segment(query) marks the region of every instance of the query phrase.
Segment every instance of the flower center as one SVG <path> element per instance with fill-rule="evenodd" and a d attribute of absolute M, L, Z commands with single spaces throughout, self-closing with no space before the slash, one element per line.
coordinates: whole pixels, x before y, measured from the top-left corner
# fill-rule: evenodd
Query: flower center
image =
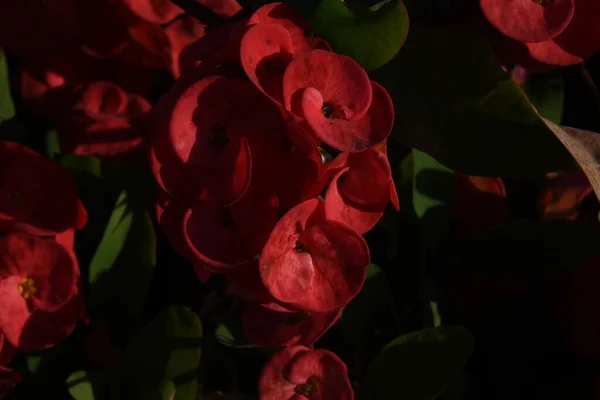
<path fill-rule="evenodd" d="M 299 241 L 296 241 L 295 246 L 293 250 L 295 251 L 293 252 L 306 252 L 307 250 L 307 245 Z"/>
<path fill-rule="evenodd" d="M 316 377 L 310 377 L 305 384 L 296 385 L 295 392 L 306 397 L 306 398 L 310 398 L 320 390 L 320 383 Z"/>
<path fill-rule="evenodd" d="M 210 143 L 216 148 L 222 148 L 227 144 L 229 140 L 227 136 L 226 135 L 225 128 L 223 127 L 215 127 L 212 131 L 209 138 Z"/>
<path fill-rule="evenodd" d="M 324 103 L 321 109 L 323 116 L 325 116 L 327 118 L 331 118 L 331 117 L 333 113 L 333 107 L 331 104 L 325 103 Z"/>
<path fill-rule="evenodd" d="M 531 0 L 538 4 L 544 6 L 554 5 L 556 2 L 556 0 Z"/>
<path fill-rule="evenodd" d="M 18 286 L 18 291 L 19 293 L 23 298 L 27 300 L 33 296 L 37 291 L 37 288 L 33 279 L 27 277 L 22 279 L 20 284 Z"/>

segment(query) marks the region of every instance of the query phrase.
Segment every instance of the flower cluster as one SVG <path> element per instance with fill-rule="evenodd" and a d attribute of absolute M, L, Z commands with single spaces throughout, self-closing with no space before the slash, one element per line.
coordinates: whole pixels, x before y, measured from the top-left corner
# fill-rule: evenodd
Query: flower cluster
<path fill-rule="evenodd" d="M 11 359 L 16 349 L 31 352 L 55 345 L 70 334 L 84 314 L 83 305 L 78 285 L 80 272 L 74 249 L 74 230 L 82 228 L 87 223 L 87 214 L 80 201 L 74 180 L 60 165 L 18 144 L 10 142 L 0 142 L 0 305 L 0 396 L 13 387 L 19 380 L 18 375 L 4 367 Z"/>
<path fill-rule="evenodd" d="M 523 44 L 526 48 L 529 55 L 539 63 L 561 66 L 577 64 L 590 57 L 600 49 L 600 7 L 598 2 L 594 0 L 480 0 L 481 7 L 486 17 L 492 25 L 505 35 Z"/>
<path fill-rule="evenodd" d="M 361 235 L 371 230 L 379 220 L 390 202 L 399 210 L 399 204 L 386 152 L 386 140 L 394 123 L 394 109 L 387 91 L 369 78 L 363 68 L 350 58 L 333 52 L 325 41 L 313 36 L 307 23 L 292 9 L 278 2 L 261 7 L 249 17 L 207 32 L 199 41 L 186 50 L 183 64 L 190 67 L 153 109 L 150 159 L 153 172 L 162 190 L 157 197 L 157 211 L 160 225 L 178 251 L 193 262 L 200 279 L 206 280 L 211 273 L 226 274 L 230 280 L 229 293 L 248 301 L 242 317 L 245 337 L 256 345 L 273 346 L 311 345 L 338 320 L 341 309 L 362 289 L 369 260 L 369 248 Z M 324 150 L 338 155 L 323 164 Z M 307 357 L 308 364 L 329 354 L 317 352 L 315 357 Z"/>

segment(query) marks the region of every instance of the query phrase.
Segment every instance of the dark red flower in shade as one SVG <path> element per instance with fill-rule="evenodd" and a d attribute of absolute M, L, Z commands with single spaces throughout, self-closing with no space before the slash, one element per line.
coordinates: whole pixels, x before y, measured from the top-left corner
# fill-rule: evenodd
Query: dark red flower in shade
<path fill-rule="evenodd" d="M 538 198 L 538 209 L 541 215 L 542 219 L 568 219 L 573 220 L 577 219 L 579 212 L 579 207 L 585 198 L 593 193 L 593 189 L 588 179 L 584 173 L 580 171 L 566 172 L 561 174 L 550 181 L 547 187 L 543 189 Z"/>
<path fill-rule="evenodd" d="M 65 47 L 78 42 L 81 32 L 81 16 L 80 3 L 76 0 L 71 0 L 21 1 L 1 0 L 0 5 L 0 46 L 13 53 L 27 59 L 37 59 L 44 58 Z"/>
<path fill-rule="evenodd" d="M 155 70 L 169 69 L 171 62 L 171 43 L 162 26 L 142 21 L 140 21 L 127 27 L 128 37 L 128 44 L 119 56 L 119 60 L 128 64 L 150 69 Z"/>
<path fill-rule="evenodd" d="M 506 191 L 502 178 L 471 176 L 455 173 L 455 183 L 454 194 L 449 207 L 452 218 L 461 224 L 473 229 L 483 229 L 491 227 L 503 221 L 508 216 L 508 203 L 506 199 Z"/>
<path fill-rule="evenodd" d="M 17 351 L 15 347 L 11 345 L 8 341 L 4 339 L 4 335 L 0 332 L 0 366 L 8 365 L 10 363 Z"/>
<path fill-rule="evenodd" d="M 59 121 L 57 129 L 60 138 L 62 151 L 82 155 L 91 155 L 103 157 L 124 157 L 145 154 L 144 144 L 145 136 L 145 128 L 142 123 L 151 106 L 146 100 L 137 95 L 125 93 L 119 86 L 109 82 L 101 81 L 87 84 L 81 87 L 79 99 L 71 112 Z"/>
<path fill-rule="evenodd" d="M 275 300 L 264 286 L 259 271 L 259 264 L 257 259 L 252 259 L 246 263 L 227 272 L 230 282 L 226 294 L 233 296 L 237 296 L 246 302 L 250 302 L 260 304 L 265 304 L 274 303 Z"/>
<path fill-rule="evenodd" d="M 258 24 L 249 28 L 242 40 L 240 48 L 240 57 L 243 68 L 251 81 L 261 90 L 275 101 L 281 103 L 283 102 L 283 76 L 287 67 L 293 58 L 293 49 L 292 38 L 289 33 L 283 26 L 276 24 Z"/>
<path fill-rule="evenodd" d="M 241 265 L 259 254 L 278 218 L 279 213 L 277 199 L 273 197 L 265 197 L 255 193 L 249 193 L 243 198 L 228 206 L 219 206 L 202 203 L 197 203 L 187 210 L 184 219 L 184 235 L 188 245 L 195 257 L 201 261 L 214 272 L 224 272 L 232 267 Z"/>
<path fill-rule="evenodd" d="M 574 4 L 577 0 L 481 0 L 481 7 L 485 15 L 494 26 L 505 35 L 522 42 L 540 42 L 554 38 L 564 30 L 573 18 Z"/>
<path fill-rule="evenodd" d="M 313 345 L 339 318 L 342 309 L 323 313 L 314 313 L 290 310 L 273 303 L 263 305 L 250 302 L 245 308 L 242 315 L 243 333 L 248 341 L 256 345 L 268 347 L 303 345 Z"/>
<path fill-rule="evenodd" d="M 84 209 L 78 197 L 78 191 L 74 179 L 56 162 L 46 158 L 23 146 L 16 143 L 0 141 L 0 231 L 21 230 L 37 235 L 45 235 L 49 236 L 59 233 L 71 228 L 81 229 L 87 221 Z"/>
<path fill-rule="evenodd" d="M 3 398 L 10 393 L 21 380 L 20 376 L 17 372 L 5 367 L 0 365 L 0 398 Z"/>
<path fill-rule="evenodd" d="M 0 236 L 0 295 L 3 306 L 0 313 L 0 330 L 13 345 L 24 350 L 31 351 L 32 347 L 27 343 L 38 340 L 43 341 L 47 339 L 41 332 L 34 334 L 29 327 L 45 315 L 57 314 L 70 307 L 71 299 L 77 296 L 77 280 L 79 273 L 77 262 L 65 248 L 53 239 L 40 238 L 22 233 L 13 233 Z M 52 331 L 55 327 L 48 327 L 43 329 Z M 34 338 L 39 334 L 40 338 Z"/>
<path fill-rule="evenodd" d="M 351 58 L 323 50 L 313 50 L 298 57 L 290 63 L 284 75 L 283 88 L 285 107 L 296 115 L 304 118 L 316 135 L 326 143 L 341 151 L 358 152 L 383 142 L 391 132 L 394 120 L 394 111 L 391 99 L 386 90 L 376 83 L 370 81 L 365 71 Z"/>
<path fill-rule="evenodd" d="M 325 208 L 326 218 L 347 224 L 363 235 L 372 229 L 382 216 L 392 198 L 395 206 L 399 212 L 399 206 L 390 166 L 385 153 L 374 148 L 360 153 L 342 153 L 332 162 L 329 168 L 338 171 L 330 184 L 325 196 Z"/>
<path fill-rule="evenodd" d="M 117 3 L 123 4 L 129 12 L 136 17 L 148 22 L 156 24 L 166 24 L 185 12 L 182 9 L 169 0 L 121 0 Z"/>
<path fill-rule="evenodd" d="M 259 265 L 261 277 L 265 286 L 276 300 L 296 309 L 317 312 L 324 312 L 337 309 L 347 304 L 360 290 L 364 284 L 366 271 L 369 261 L 369 249 L 363 238 L 354 230 L 345 224 L 324 219 L 324 207 L 318 199 L 312 199 L 299 204 L 284 215 L 274 228 L 262 252 Z"/>
<path fill-rule="evenodd" d="M 197 18 L 189 16 L 184 16 L 184 17 L 176 20 L 171 23 L 165 28 L 165 32 L 170 42 L 171 64 L 170 69 L 174 77 L 177 78 L 181 75 L 181 62 L 180 58 L 183 51 L 186 47 L 194 43 L 202 37 L 206 31 L 206 25 L 202 24 Z"/>
<path fill-rule="evenodd" d="M 241 11 L 242 7 L 237 0 L 196 0 L 201 4 L 205 6 L 218 15 L 224 18 L 231 18 L 240 11 Z"/>
<path fill-rule="evenodd" d="M 347 369 L 343 361 L 330 351 L 321 349 L 313 350 L 303 346 L 294 346 L 279 351 L 267 362 L 262 371 L 259 382 L 260 400 L 299 400 L 305 398 L 313 400 L 354 400 L 354 393 L 347 375 Z"/>
<path fill-rule="evenodd" d="M 310 38 L 312 32 L 309 23 L 293 8 L 280 2 L 275 2 L 263 6 L 256 10 L 250 18 L 249 24 L 276 24 L 282 26 L 288 33 L 291 39 L 292 48 L 294 54 L 301 54 L 322 45 L 320 40 L 315 41 Z"/>

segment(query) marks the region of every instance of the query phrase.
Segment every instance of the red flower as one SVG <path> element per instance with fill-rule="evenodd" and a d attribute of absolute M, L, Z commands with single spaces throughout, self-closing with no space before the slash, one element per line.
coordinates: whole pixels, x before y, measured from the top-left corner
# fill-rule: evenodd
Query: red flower
<path fill-rule="evenodd" d="M 325 206 L 326 218 L 347 224 L 363 235 L 372 229 L 382 216 L 390 201 L 394 200 L 394 205 L 399 212 L 399 206 L 390 166 L 385 153 L 377 149 L 371 149 L 358 153 L 342 153 L 326 167 L 337 173 L 330 184 L 325 197 Z"/>
<path fill-rule="evenodd" d="M 573 220 L 577 219 L 579 212 L 579 207 L 585 198 L 589 195 L 593 193 L 593 189 L 586 175 L 581 171 L 563 173 L 549 182 L 548 186 L 540 193 L 538 200 L 538 209 L 541 215 L 542 219 L 568 219 Z"/>
<path fill-rule="evenodd" d="M 348 378 L 346 365 L 332 352 L 325 350 L 312 350 L 303 346 L 296 346 L 281 350 L 270 359 L 263 369 L 259 382 L 260 400 L 298 400 L 304 398 L 315 400 L 354 400 L 354 393 Z"/>
<path fill-rule="evenodd" d="M 72 228 L 82 229 L 86 222 L 85 212 L 78 197 L 78 190 L 72 177 L 57 163 L 44 157 L 21 145 L 10 142 L 0 142 L 0 231 L 15 230 L 21 230 L 37 235 L 45 235 L 50 236 Z"/>
<path fill-rule="evenodd" d="M 289 310 L 274 303 L 266 304 L 251 303 L 247 305 L 242 314 L 243 334 L 248 341 L 256 345 L 268 347 L 303 345 L 313 345 L 339 318 L 342 309 L 323 313 L 311 313 L 303 311 Z"/>
<path fill-rule="evenodd" d="M 360 290 L 365 280 L 366 271 L 369 261 L 369 249 L 363 238 L 349 226 L 338 222 L 325 220 L 323 206 L 317 199 L 311 199 L 291 209 L 275 226 L 261 255 L 260 262 L 260 274 L 266 287 L 275 299 L 296 309 L 317 312 L 324 312 L 337 309 L 348 303 Z"/>
<path fill-rule="evenodd" d="M 322 50 L 313 50 L 297 58 L 290 63 L 284 75 L 283 87 L 285 108 L 298 116 L 303 117 L 319 138 L 336 149 L 349 152 L 359 152 L 383 142 L 392 131 L 394 116 L 393 104 L 386 90 L 379 85 L 370 81 L 365 71 L 351 58 Z"/>
<path fill-rule="evenodd" d="M 265 287 L 260 276 L 259 269 L 258 260 L 252 259 L 245 264 L 231 270 L 227 274 L 230 281 L 229 285 L 227 289 L 227 294 L 240 297 L 243 301 L 261 304 L 266 304 L 275 302 L 275 300 Z"/>
<path fill-rule="evenodd" d="M 144 99 L 139 96 L 125 93 L 119 86 L 105 81 L 101 82 L 93 82 L 83 86 L 78 100 L 70 114 L 61 120 L 57 129 L 61 142 L 61 148 L 64 152 L 68 152 L 80 155 L 92 155 L 104 157 L 124 157 L 142 153 L 145 136 L 145 130 L 141 123 L 144 116 L 152 106 Z"/>
<path fill-rule="evenodd" d="M 132 15 L 145 21 L 156 24 L 164 24 L 169 22 L 185 12 L 169 0 L 121 0 L 118 4 L 123 4 Z"/>
<path fill-rule="evenodd" d="M 13 346 L 6 340 L 4 340 L 4 335 L 0 332 L 0 366 L 4 366 L 9 364 L 13 358 L 17 351 L 14 346 Z"/>
<path fill-rule="evenodd" d="M 228 18 L 232 17 L 240 11 L 241 11 L 242 7 L 237 0 L 196 0 L 201 4 L 205 6 L 215 13 L 221 16 L 221 17 Z"/>
<path fill-rule="evenodd" d="M 53 239 L 44 239 L 21 233 L 13 233 L 0 236 L 0 296 L 3 306 L 0 313 L 0 330 L 13 345 L 22 349 L 32 351 L 28 344 L 31 339 L 31 331 L 24 332 L 26 328 L 30 329 L 31 325 L 40 318 L 41 314 L 53 314 L 68 308 L 72 298 L 76 297 L 79 269 L 76 261 L 67 250 Z M 39 332 L 32 336 L 39 336 L 44 340 L 43 333 Z"/>
<path fill-rule="evenodd" d="M 228 206 L 214 206 L 204 203 L 195 204 L 186 212 L 183 223 L 184 235 L 193 255 L 214 272 L 220 272 L 227 271 L 232 267 L 240 265 L 257 256 L 260 252 L 278 218 L 278 206 L 276 198 L 266 198 L 255 193 L 249 193 L 242 199 Z"/>
<path fill-rule="evenodd" d="M 197 18 L 189 16 L 186 16 L 177 20 L 173 21 L 170 25 L 165 28 L 165 33 L 170 41 L 171 63 L 170 69 L 175 78 L 178 78 L 181 74 L 181 55 L 185 48 L 200 39 L 206 33 L 206 25 L 199 22 Z"/>

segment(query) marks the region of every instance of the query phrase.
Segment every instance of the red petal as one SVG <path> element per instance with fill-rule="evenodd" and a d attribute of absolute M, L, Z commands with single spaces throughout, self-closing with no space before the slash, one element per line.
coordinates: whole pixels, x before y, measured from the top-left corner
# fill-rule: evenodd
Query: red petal
<path fill-rule="evenodd" d="M 240 57 L 242 65 L 249 79 L 260 89 L 274 100 L 281 103 L 283 100 L 283 75 L 293 56 L 292 40 L 289 34 L 282 26 L 274 24 L 257 24 L 248 29 L 242 40 L 240 50 Z"/>
<path fill-rule="evenodd" d="M 242 317 L 243 331 L 246 339 L 256 345 L 270 347 L 302 345 L 311 345 L 319 339 L 339 318 L 340 310 L 327 313 L 309 313 L 281 310 L 274 310 L 258 304 L 248 304 L 244 310 Z"/>
<path fill-rule="evenodd" d="M 359 119 L 351 120 L 336 117 L 335 113 L 328 117 L 322 112 L 325 102 L 321 92 L 313 88 L 307 88 L 304 92 L 302 98 L 302 110 L 307 122 L 318 136 L 326 143 L 341 151 L 356 152 L 362 151 L 384 141 L 390 135 L 394 121 L 394 110 L 392 101 L 387 91 L 377 83 L 372 82 L 373 94 L 373 100 L 366 115 Z"/>
<path fill-rule="evenodd" d="M 302 93 L 304 88 L 313 88 L 319 91 L 324 102 L 331 106 L 333 117 L 350 120 L 359 119 L 367 113 L 372 100 L 372 90 L 370 81 L 364 69 L 349 57 L 322 50 L 314 50 L 300 56 L 290 63 L 284 75 L 283 91 L 285 108 L 299 116 L 303 115 L 301 109 L 293 108 L 293 104 L 301 104 Z"/>
<path fill-rule="evenodd" d="M 254 259 L 247 263 L 236 268 L 229 272 L 228 275 L 230 282 L 227 290 L 227 294 L 240 297 L 243 300 L 247 302 L 255 302 L 261 304 L 271 303 L 275 301 L 268 291 L 265 287 L 261 279 L 258 267 L 258 260 Z"/>
<path fill-rule="evenodd" d="M 171 71 L 177 79 L 181 74 L 180 61 L 180 57 L 184 49 L 202 37 L 206 31 L 206 25 L 200 23 L 197 18 L 190 16 L 186 16 L 173 22 L 164 30 L 171 44 Z"/>
<path fill-rule="evenodd" d="M 574 0 L 560 0 L 552 1 L 551 4 L 543 5 L 542 1 L 528 0 L 480 0 L 481 7 L 486 17 L 496 28 L 509 37 L 522 42 L 540 42 L 554 38 L 565 29 L 573 17 L 574 7 Z"/>
<path fill-rule="evenodd" d="M 8 340 L 4 340 L 4 335 L 0 333 L 0 366 L 8 365 L 16 354 L 17 350 Z"/>
<path fill-rule="evenodd" d="M 351 168 L 346 168 L 337 174 L 331 183 L 325 197 L 325 203 L 326 219 L 343 223 L 351 227 L 361 234 L 364 234 L 372 229 L 382 217 L 389 201 L 387 195 L 384 201 L 373 205 L 363 205 L 353 202 L 344 196 L 340 191 L 338 181 L 342 178 L 344 174 L 350 174 Z"/>
<path fill-rule="evenodd" d="M 291 361 L 296 357 L 310 350 L 307 346 L 295 346 L 280 350 L 268 360 L 263 369 L 259 381 L 260 400 L 286 400 L 293 399 L 295 395 L 295 384 L 289 382 L 284 374 Z"/>
<path fill-rule="evenodd" d="M 185 11 L 181 9 L 169 0 L 123 0 L 124 4 L 128 7 L 130 11 L 143 20 L 156 24 L 164 24 L 169 22 Z"/>
<path fill-rule="evenodd" d="M 535 59 L 543 63 L 558 65 L 571 65 L 579 63 L 590 57 L 600 49 L 600 8 L 595 0 L 575 0 L 575 11 L 572 20 L 562 33 L 552 39 L 537 43 L 526 43 L 530 54 Z"/>
<path fill-rule="evenodd" d="M 276 2 L 270 4 L 264 5 L 254 12 L 249 21 L 250 24 L 259 24 L 263 23 L 270 24 L 276 24 L 281 26 L 287 30 L 291 39 L 292 47 L 294 50 L 294 54 L 300 54 L 311 49 L 310 45 L 305 36 L 310 34 L 311 30 L 308 23 L 296 10 L 289 6 L 280 2 Z"/>
<path fill-rule="evenodd" d="M 237 0 L 196 0 L 201 4 L 209 8 L 210 10 L 224 18 L 230 18 L 242 10 L 242 7 Z"/>
<path fill-rule="evenodd" d="M 538 207 L 543 219 L 552 219 L 556 218 L 577 219 L 581 202 L 589 195 L 593 193 L 593 189 L 588 179 L 584 173 L 580 171 L 564 173 L 550 182 L 547 188 L 543 190 L 538 199 Z"/>
<path fill-rule="evenodd" d="M 68 229 L 77 225 L 79 210 L 79 204 L 78 191 L 74 179 L 56 162 L 43 157 L 29 149 L 16 143 L 8 142 L 0 142 L 0 220 L 10 223 L 17 229 L 26 231 L 38 235 L 46 235 L 50 236 Z"/>
<path fill-rule="evenodd" d="M 456 173 L 454 195 L 450 207 L 452 215 L 455 219 L 463 223 L 476 228 L 485 228 L 495 225 L 503 220 L 506 216 L 508 212 L 508 204 L 506 200 L 506 191 L 502 178 L 470 176 Z"/>
<path fill-rule="evenodd" d="M 184 222 L 184 232 L 187 241 L 195 256 L 201 260 L 214 271 L 226 271 L 251 259 L 259 253 L 264 245 L 278 217 L 278 208 L 276 198 L 262 199 L 249 193 L 249 199 L 244 198 L 229 207 L 217 207 L 206 204 L 199 204 L 188 210 Z"/>
<path fill-rule="evenodd" d="M 321 400 L 331 399 L 348 400 L 354 400 L 354 393 L 349 380 L 346 366 L 342 360 L 333 353 L 327 350 L 320 349 L 305 352 L 298 355 L 294 358 L 286 370 L 287 379 L 291 382 L 297 385 L 304 384 L 312 378 L 318 382 L 318 391 L 310 398 Z"/>
<path fill-rule="evenodd" d="M 15 347 L 19 347 L 20 339 L 24 328 L 31 315 L 27 302 L 18 292 L 18 286 L 21 282 L 21 277 L 13 276 L 12 277 L 0 278 L 0 302 L 2 306 L 0 309 L 0 330 L 8 341 Z"/>

